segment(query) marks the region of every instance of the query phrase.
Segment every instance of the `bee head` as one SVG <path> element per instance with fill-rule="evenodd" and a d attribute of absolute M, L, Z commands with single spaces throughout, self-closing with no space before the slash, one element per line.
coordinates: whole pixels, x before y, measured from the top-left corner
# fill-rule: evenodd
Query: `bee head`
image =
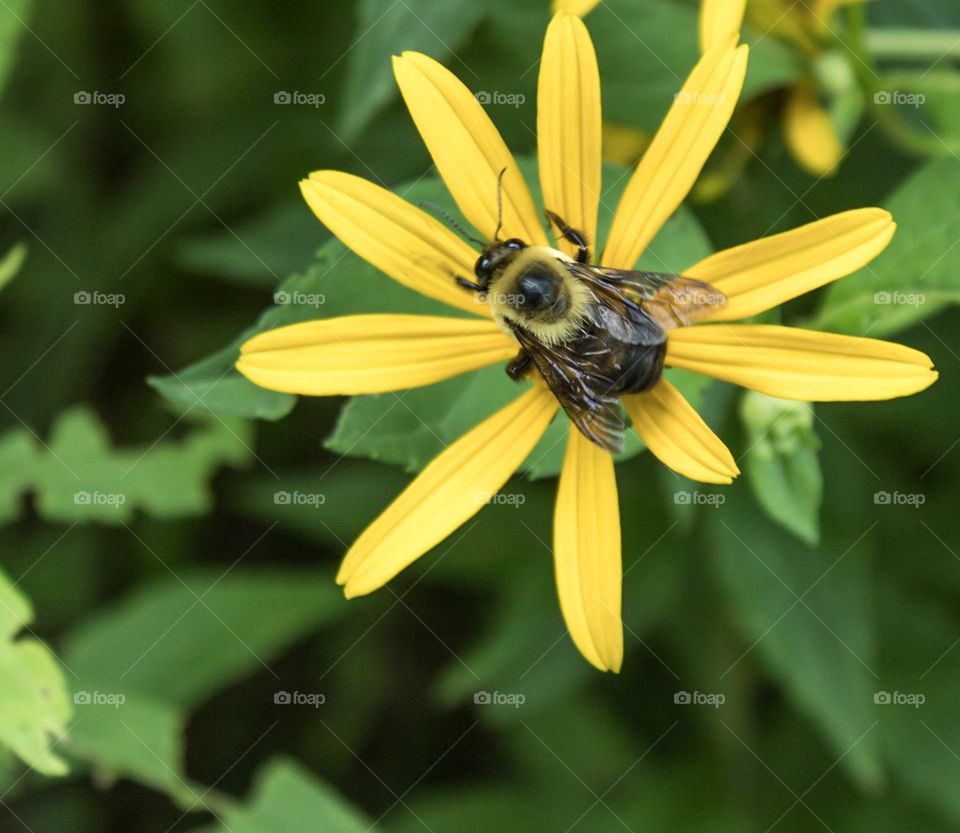
<path fill-rule="evenodd" d="M 526 248 L 526 243 L 516 238 L 512 238 L 505 241 L 497 241 L 486 248 L 477 260 L 475 266 L 475 274 L 479 285 L 485 288 L 489 286 L 492 280 L 499 275 L 508 264 L 513 261 L 519 252 Z"/>
<path fill-rule="evenodd" d="M 587 318 L 592 297 L 589 288 L 574 276 L 569 267 L 569 259 L 561 252 L 542 246 L 523 246 L 519 249 L 507 247 L 520 241 L 508 241 L 484 253 L 491 254 L 502 246 L 504 259 L 500 261 L 499 268 L 491 267 L 490 282 L 485 286 L 482 296 L 488 303 L 496 321 L 509 332 L 519 326 L 547 345 L 557 344 L 573 336 Z"/>

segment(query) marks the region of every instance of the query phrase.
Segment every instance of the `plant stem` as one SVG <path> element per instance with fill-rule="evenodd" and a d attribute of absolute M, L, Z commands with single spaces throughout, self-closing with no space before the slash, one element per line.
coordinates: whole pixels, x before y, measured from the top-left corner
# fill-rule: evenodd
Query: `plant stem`
<path fill-rule="evenodd" d="M 885 28 L 872 30 L 865 33 L 864 47 L 871 56 L 878 59 L 891 58 L 932 58 L 936 60 L 951 58 L 960 58 L 960 30 L 939 31 L 922 29 Z"/>

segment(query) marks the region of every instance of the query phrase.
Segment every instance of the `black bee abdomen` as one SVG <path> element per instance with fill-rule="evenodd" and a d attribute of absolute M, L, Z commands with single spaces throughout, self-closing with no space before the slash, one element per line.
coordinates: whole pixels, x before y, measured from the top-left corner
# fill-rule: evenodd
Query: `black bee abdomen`
<path fill-rule="evenodd" d="M 666 342 L 658 344 L 646 346 L 615 343 L 611 345 L 611 359 L 617 374 L 617 391 L 623 393 L 637 393 L 649 390 L 658 382 L 663 373 L 666 350 Z"/>

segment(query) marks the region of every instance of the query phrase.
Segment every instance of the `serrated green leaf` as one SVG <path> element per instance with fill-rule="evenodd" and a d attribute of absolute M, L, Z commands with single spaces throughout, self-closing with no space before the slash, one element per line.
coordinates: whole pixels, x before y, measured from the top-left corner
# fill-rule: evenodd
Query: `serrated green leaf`
<path fill-rule="evenodd" d="M 951 157 L 929 163 L 906 181 L 885 204 L 898 224 L 896 235 L 887 250 L 876 260 L 860 271 L 833 284 L 828 291 L 823 307 L 811 323 L 812 327 L 882 337 L 911 326 L 930 317 L 947 305 L 960 303 L 960 250 L 955 246 L 960 233 L 960 217 L 955 209 L 955 195 L 960 189 L 960 160 Z"/>
<path fill-rule="evenodd" d="M 54 746 L 65 735 L 72 712 L 63 674 L 57 659 L 40 641 L 30 638 L 16 639 L 17 634 L 33 620 L 33 614 L 29 602 L 4 573 L 0 572 L 0 743 L 11 750 L 30 767 L 46 775 L 63 775 L 68 771 L 66 763 L 54 750 Z"/>
<path fill-rule="evenodd" d="M 64 412 L 54 423 L 48 443 L 42 445 L 19 428 L 0 438 L 0 461 L 5 464 L 0 481 L 0 522 L 16 519 L 19 497 L 32 490 L 39 513 L 46 519 L 58 522 L 96 521 L 117 524 L 130 520 L 138 509 L 156 517 L 169 518 L 199 514 L 208 509 L 212 501 L 209 484 L 216 470 L 223 465 L 241 466 L 249 456 L 247 430 L 242 423 L 232 427 L 218 421 L 194 429 L 183 441 L 160 440 L 139 449 L 112 449 L 106 428 L 90 410 L 80 407 Z"/>

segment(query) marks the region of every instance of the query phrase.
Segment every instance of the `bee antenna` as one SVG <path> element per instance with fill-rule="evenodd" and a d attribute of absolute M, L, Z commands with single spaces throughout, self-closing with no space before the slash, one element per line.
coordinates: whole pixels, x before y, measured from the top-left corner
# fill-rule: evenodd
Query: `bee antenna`
<path fill-rule="evenodd" d="M 419 204 L 420 207 L 429 211 L 447 222 L 447 224 L 469 242 L 482 246 L 485 245 L 483 241 L 471 235 L 467 231 L 460 223 L 441 207 L 429 201 L 421 201 Z"/>
<path fill-rule="evenodd" d="M 498 198 L 498 220 L 494 236 L 494 241 L 499 241 L 499 237 L 503 222 L 503 197 L 502 182 L 507 169 L 506 166 L 500 170 L 498 177 L 498 190 L 497 194 Z"/>

